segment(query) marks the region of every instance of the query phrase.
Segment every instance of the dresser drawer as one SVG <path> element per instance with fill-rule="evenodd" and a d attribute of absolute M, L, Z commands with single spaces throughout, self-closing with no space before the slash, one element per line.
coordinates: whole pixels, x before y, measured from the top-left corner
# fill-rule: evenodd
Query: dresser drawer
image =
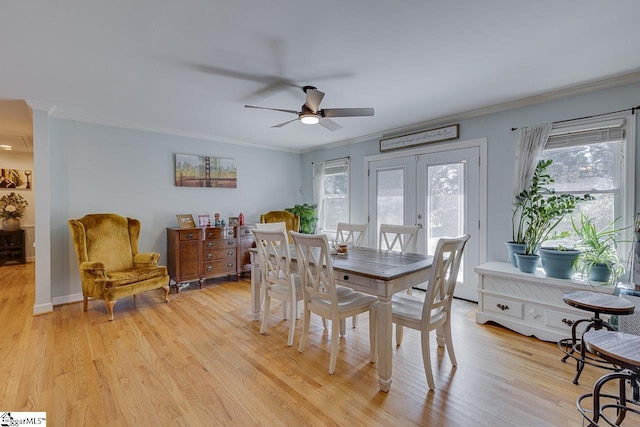
<path fill-rule="evenodd" d="M 211 228 L 206 228 L 204 233 L 205 240 L 214 239 L 229 239 L 235 237 L 234 227 L 209 227 Z"/>
<path fill-rule="evenodd" d="M 203 262 L 210 262 L 216 260 L 224 260 L 230 258 L 236 258 L 236 247 L 231 248 L 217 249 L 205 249 L 203 256 Z"/>
<path fill-rule="evenodd" d="M 484 309 L 487 311 L 518 319 L 523 319 L 524 315 L 524 303 L 508 299 L 484 295 L 483 297 L 484 303 Z"/>
<path fill-rule="evenodd" d="M 203 247 L 205 252 L 209 250 L 215 249 L 234 248 L 236 247 L 236 239 L 232 238 L 233 239 L 225 239 L 205 240 L 203 243 Z"/>
<path fill-rule="evenodd" d="M 211 262 L 207 262 L 203 263 L 203 276 L 209 276 L 225 274 L 236 274 L 236 261 L 235 257 L 232 258 L 223 260 L 219 260 Z"/>
<path fill-rule="evenodd" d="M 195 240 L 201 239 L 201 230 L 197 229 L 191 229 L 187 230 L 183 230 L 178 232 L 179 238 L 180 241 L 184 241 Z"/>

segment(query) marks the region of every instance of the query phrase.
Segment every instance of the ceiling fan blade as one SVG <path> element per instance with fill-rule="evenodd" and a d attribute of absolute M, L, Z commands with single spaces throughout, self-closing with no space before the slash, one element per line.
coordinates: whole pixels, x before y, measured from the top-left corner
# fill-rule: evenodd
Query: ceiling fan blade
<path fill-rule="evenodd" d="M 320 115 L 323 117 L 344 117 L 367 116 L 374 116 L 374 108 L 332 108 L 330 109 L 326 109 L 320 110 Z"/>
<path fill-rule="evenodd" d="M 293 110 L 279 109 L 264 107 L 263 107 L 248 105 L 243 106 L 246 108 L 260 109 L 277 111 L 291 113 L 298 115 L 299 114 L 297 111 Z"/>
<path fill-rule="evenodd" d="M 320 104 L 325 94 L 322 92 L 312 88 L 305 88 L 306 96 L 306 100 L 305 105 L 315 114 L 318 110 Z"/>
<path fill-rule="evenodd" d="M 334 121 L 326 118 L 324 118 L 319 121 L 320 125 L 331 131 L 335 131 L 342 128 L 343 127 Z"/>
<path fill-rule="evenodd" d="M 295 119 L 285 122 L 272 126 L 270 127 L 275 128 L 280 128 L 290 123 L 298 120 L 299 119 Z"/>

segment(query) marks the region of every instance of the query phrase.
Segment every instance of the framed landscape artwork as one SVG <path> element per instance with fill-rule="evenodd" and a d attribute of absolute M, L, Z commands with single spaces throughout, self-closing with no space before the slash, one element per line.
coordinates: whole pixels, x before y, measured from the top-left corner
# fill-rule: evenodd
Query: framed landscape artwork
<path fill-rule="evenodd" d="M 175 186 L 188 187 L 223 188 L 237 188 L 237 174 L 236 163 L 234 159 L 216 157 L 185 154 L 175 154 Z"/>

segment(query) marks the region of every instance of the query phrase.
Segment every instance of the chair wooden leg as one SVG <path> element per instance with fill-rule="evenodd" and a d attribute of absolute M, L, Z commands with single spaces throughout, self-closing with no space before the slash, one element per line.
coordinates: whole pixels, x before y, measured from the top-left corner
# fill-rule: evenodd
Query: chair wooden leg
<path fill-rule="evenodd" d="M 346 319 L 340 319 L 339 324 L 339 330 L 340 336 L 345 336 L 346 332 Z"/>
<path fill-rule="evenodd" d="M 292 300 L 291 305 L 291 315 L 289 332 L 288 339 L 288 345 L 290 348 L 293 344 L 295 329 L 296 320 L 298 315 L 297 310 L 297 302 Z"/>
<path fill-rule="evenodd" d="M 344 324 L 344 319 L 339 320 L 341 321 L 335 322 L 337 321 L 332 321 L 331 344 L 331 348 L 329 370 L 329 374 L 334 374 L 337 358 L 339 340 L 339 332 L 340 324 Z"/>
<path fill-rule="evenodd" d="M 169 297 L 170 290 L 170 286 L 168 285 L 164 286 L 163 287 L 163 288 L 165 292 L 164 298 L 164 302 L 169 302 L 168 295 Z"/>
<path fill-rule="evenodd" d="M 402 344 L 403 338 L 403 326 L 399 324 L 396 324 L 396 345 L 399 346 Z"/>
<path fill-rule="evenodd" d="M 264 306 L 262 316 L 262 322 L 260 332 L 263 336 L 266 332 L 266 330 L 268 323 L 270 315 L 270 298 L 269 294 L 266 294 L 264 302 Z"/>
<path fill-rule="evenodd" d="M 327 323 L 326 318 L 323 317 L 322 320 L 323 328 L 326 329 L 327 329 Z"/>
<path fill-rule="evenodd" d="M 451 331 L 451 324 L 449 318 L 444 326 L 444 331 L 445 345 L 451 362 L 453 366 L 457 366 L 457 363 L 453 346 Z"/>
<path fill-rule="evenodd" d="M 88 297 L 86 296 L 84 296 L 83 303 L 83 311 L 86 312 L 88 311 Z"/>
<path fill-rule="evenodd" d="M 109 321 L 115 320 L 114 319 L 114 307 L 117 301 L 117 299 L 115 300 L 109 301 L 105 301 L 105 304 L 109 313 L 110 316 Z"/>
<path fill-rule="evenodd" d="M 369 329 L 370 351 L 370 362 L 375 363 L 377 359 L 377 310 L 374 308 L 370 308 L 369 313 Z"/>
<path fill-rule="evenodd" d="M 357 328 L 358 320 L 357 314 L 356 316 L 355 314 L 352 318 L 352 327 L 353 329 Z"/>
<path fill-rule="evenodd" d="M 435 383 L 433 377 L 431 366 L 430 355 L 430 349 L 429 338 L 430 340 L 429 332 L 422 331 L 421 336 L 422 352 L 424 368 L 427 380 L 428 386 L 430 390 L 435 390 Z"/>
<path fill-rule="evenodd" d="M 299 352 L 303 353 L 307 337 L 310 324 L 310 319 L 311 313 L 307 308 L 305 303 L 304 310 L 303 328 L 299 347 Z"/>

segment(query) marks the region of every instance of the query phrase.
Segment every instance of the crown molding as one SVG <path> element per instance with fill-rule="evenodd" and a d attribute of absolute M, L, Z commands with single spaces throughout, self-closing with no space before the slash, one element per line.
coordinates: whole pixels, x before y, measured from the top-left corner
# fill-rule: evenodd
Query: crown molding
<path fill-rule="evenodd" d="M 28 105 L 32 110 L 45 111 L 50 116 L 54 113 L 55 109 L 55 105 L 38 101 L 30 100 L 25 100 Z"/>
<path fill-rule="evenodd" d="M 366 141 L 397 136 L 451 123 L 457 121 L 469 119 L 555 100 L 579 95 L 639 82 L 640 78 L 640 70 L 608 78 L 575 85 L 523 98 L 513 100 L 477 109 L 438 118 L 403 127 L 370 134 L 360 137 L 336 142 L 331 144 L 318 146 L 303 150 L 303 153 L 324 149 L 334 148 Z"/>
<path fill-rule="evenodd" d="M 167 128 L 139 123 L 124 121 L 99 118 L 89 115 L 78 113 L 55 111 L 52 116 L 55 118 L 65 119 L 87 123 L 135 130 L 147 132 L 163 134 L 203 140 L 262 149 L 277 151 L 289 152 L 299 154 L 301 150 L 269 146 L 246 142 L 217 136 L 209 134 L 195 132 L 171 128 Z"/>

